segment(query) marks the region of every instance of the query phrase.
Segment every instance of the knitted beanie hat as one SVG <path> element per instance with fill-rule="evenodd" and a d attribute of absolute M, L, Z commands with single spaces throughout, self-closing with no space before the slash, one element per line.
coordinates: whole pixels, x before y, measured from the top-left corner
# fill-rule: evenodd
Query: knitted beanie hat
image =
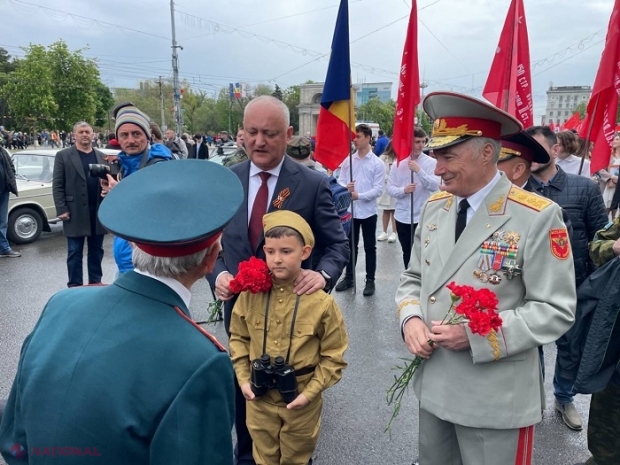
<path fill-rule="evenodd" d="M 119 110 L 116 116 L 115 129 L 116 136 L 118 139 L 118 130 L 123 124 L 132 123 L 140 127 L 148 138 L 150 138 L 150 118 L 144 113 L 134 106 L 125 106 Z"/>

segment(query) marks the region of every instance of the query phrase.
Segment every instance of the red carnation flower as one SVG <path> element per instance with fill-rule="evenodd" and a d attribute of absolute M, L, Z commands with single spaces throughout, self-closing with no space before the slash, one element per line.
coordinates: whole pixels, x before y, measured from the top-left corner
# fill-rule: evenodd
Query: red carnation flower
<path fill-rule="evenodd" d="M 229 285 L 232 292 L 237 293 L 245 291 L 249 291 L 254 294 L 259 293 L 264 293 L 270 291 L 272 284 L 271 276 L 266 262 L 255 257 L 250 257 L 250 259 L 242 262 L 239 265 L 237 275 L 231 280 Z"/>

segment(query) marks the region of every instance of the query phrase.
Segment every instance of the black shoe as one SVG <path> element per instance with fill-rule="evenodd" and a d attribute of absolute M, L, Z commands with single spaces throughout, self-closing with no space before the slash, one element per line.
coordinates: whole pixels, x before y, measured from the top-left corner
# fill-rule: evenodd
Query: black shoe
<path fill-rule="evenodd" d="M 370 296 L 374 295 L 375 291 L 375 281 L 373 280 L 368 280 L 367 278 L 366 283 L 363 292 L 363 296 Z"/>
<path fill-rule="evenodd" d="M 9 249 L 5 251 L 0 253 L 0 257 L 12 258 L 16 258 L 21 257 L 21 253 L 18 252 L 11 249 Z"/>
<path fill-rule="evenodd" d="M 344 291 L 353 287 L 354 283 L 352 279 L 350 278 L 345 277 L 336 285 L 335 290 L 338 292 Z"/>

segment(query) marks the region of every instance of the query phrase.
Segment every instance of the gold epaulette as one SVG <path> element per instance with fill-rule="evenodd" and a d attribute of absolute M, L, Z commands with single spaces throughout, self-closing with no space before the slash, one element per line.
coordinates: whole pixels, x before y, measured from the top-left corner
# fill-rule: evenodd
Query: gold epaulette
<path fill-rule="evenodd" d="M 546 198 L 536 194 L 527 191 L 517 187 L 513 186 L 509 192 L 508 199 L 520 204 L 528 207 L 536 211 L 541 211 L 553 203 L 552 201 Z"/>
<path fill-rule="evenodd" d="M 453 194 L 450 193 L 445 191 L 439 191 L 431 196 L 428 200 L 428 202 L 439 200 L 446 198 L 452 197 Z"/>

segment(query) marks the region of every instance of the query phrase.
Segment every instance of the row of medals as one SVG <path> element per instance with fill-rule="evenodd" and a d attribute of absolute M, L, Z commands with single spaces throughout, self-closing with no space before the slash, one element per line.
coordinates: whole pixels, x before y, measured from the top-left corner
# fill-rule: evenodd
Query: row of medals
<path fill-rule="evenodd" d="M 488 240 L 483 243 L 479 251 L 480 255 L 478 262 L 478 270 L 473 271 L 473 275 L 482 282 L 497 285 L 501 282 L 502 278 L 500 272 L 509 280 L 521 274 L 521 269 L 517 264 L 516 260 L 518 249 L 518 243 L 520 239 L 520 234 L 512 231 L 506 232 L 500 230 L 495 232 Z"/>

